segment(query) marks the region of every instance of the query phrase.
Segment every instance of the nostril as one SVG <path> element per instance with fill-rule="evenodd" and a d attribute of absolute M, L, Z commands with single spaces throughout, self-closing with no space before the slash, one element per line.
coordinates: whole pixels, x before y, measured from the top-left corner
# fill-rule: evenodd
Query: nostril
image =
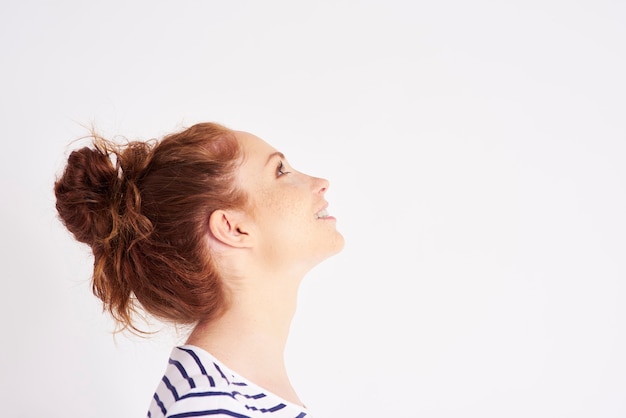
<path fill-rule="evenodd" d="M 317 191 L 321 194 L 325 193 L 329 186 L 329 181 L 325 179 L 321 178 L 316 178 L 317 181 L 315 182 Z"/>

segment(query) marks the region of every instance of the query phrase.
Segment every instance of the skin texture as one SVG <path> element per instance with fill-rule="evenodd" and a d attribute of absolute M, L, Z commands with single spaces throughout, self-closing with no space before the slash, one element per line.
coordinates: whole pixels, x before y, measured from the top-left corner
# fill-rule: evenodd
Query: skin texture
<path fill-rule="evenodd" d="M 219 319 L 196 325 L 187 342 L 207 350 L 235 371 L 268 390 L 295 404 L 302 404 L 288 379 L 284 361 L 284 351 L 296 305 L 298 288 L 304 275 L 317 264 L 340 251 L 345 243 L 332 217 L 318 218 L 317 214 L 327 206 L 324 195 L 329 186 L 327 180 L 300 173 L 288 164 L 284 156 L 263 140 L 247 132 L 235 132 L 243 151 L 244 157 L 237 174 L 238 185 L 246 192 L 250 199 L 248 207 L 242 210 L 217 210 L 211 214 L 207 236 L 207 244 L 213 255 L 227 291 L 229 302 L 228 309 Z"/>

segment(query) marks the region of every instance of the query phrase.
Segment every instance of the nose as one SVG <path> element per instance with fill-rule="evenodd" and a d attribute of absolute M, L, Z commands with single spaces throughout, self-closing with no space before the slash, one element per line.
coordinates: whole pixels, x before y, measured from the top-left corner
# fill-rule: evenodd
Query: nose
<path fill-rule="evenodd" d="M 321 194 L 323 195 L 326 191 L 330 185 L 328 180 L 323 178 L 312 177 L 313 192 L 316 193 Z"/>

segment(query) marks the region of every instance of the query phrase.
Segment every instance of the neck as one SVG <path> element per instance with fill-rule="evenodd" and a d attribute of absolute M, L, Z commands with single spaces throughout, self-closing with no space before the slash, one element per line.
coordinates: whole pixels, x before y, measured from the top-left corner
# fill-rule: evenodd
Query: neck
<path fill-rule="evenodd" d="M 289 382 L 284 361 L 284 353 L 292 320 L 296 310 L 298 286 L 290 284 L 300 281 L 268 281 L 257 280 L 240 283 L 231 290 L 229 308 L 220 318 L 204 323 L 197 324 L 186 343 L 205 349 L 234 371 L 253 382 L 293 403 L 301 404 Z M 263 286 L 255 286 L 254 283 L 263 283 Z"/>

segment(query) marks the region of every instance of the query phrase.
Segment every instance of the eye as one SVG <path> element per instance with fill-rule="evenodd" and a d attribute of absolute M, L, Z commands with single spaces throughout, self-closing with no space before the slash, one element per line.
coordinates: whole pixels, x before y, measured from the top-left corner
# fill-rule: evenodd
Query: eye
<path fill-rule="evenodd" d="M 288 174 L 291 172 L 286 171 L 282 160 L 279 163 L 278 167 L 277 165 L 277 177 L 279 177 L 286 174 Z"/>

